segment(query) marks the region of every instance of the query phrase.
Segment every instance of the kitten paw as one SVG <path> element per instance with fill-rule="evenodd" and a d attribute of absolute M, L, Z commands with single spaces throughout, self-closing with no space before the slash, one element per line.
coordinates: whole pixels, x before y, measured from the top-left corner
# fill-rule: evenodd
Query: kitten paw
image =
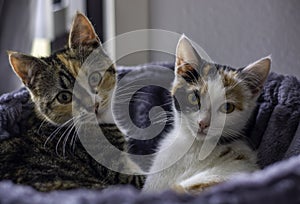
<path fill-rule="evenodd" d="M 221 182 L 212 182 L 208 183 L 201 183 L 190 186 L 187 186 L 186 188 L 188 192 L 194 193 L 198 193 L 202 192 L 207 189 L 220 183 Z"/>
<path fill-rule="evenodd" d="M 216 185 L 220 183 L 221 182 L 212 182 L 208 183 L 201 183 L 189 186 L 184 186 L 180 184 L 175 184 L 171 189 L 176 192 L 179 193 L 185 193 L 194 194 L 198 194 L 211 187 Z"/>
<path fill-rule="evenodd" d="M 176 184 L 172 186 L 171 189 L 176 192 L 181 194 L 188 193 L 188 191 L 186 191 L 186 190 L 183 186 L 179 184 Z"/>

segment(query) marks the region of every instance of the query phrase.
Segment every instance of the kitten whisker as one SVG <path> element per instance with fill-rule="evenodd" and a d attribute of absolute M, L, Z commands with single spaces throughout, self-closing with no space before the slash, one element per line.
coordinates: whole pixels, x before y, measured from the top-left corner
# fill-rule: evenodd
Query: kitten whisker
<path fill-rule="evenodd" d="M 76 142 L 78 138 L 78 131 L 81 127 L 82 125 L 82 121 L 90 119 L 93 119 L 93 115 L 87 114 L 83 114 L 85 115 L 82 115 L 76 118 L 74 118 L 74 126 L 73 130 L 74 130 L 70 143 L 70 147 L 71 147 L 73 152 L 75 152 Z"/>
<path fill-rule="evenodd" d="M 61 130 L 62 129 L 66 126 L 67 126 L 71 123 L 72 123 L 73 118 L 70 119 L 64 123 L 62 124 L 51 133 L 46 140 L 44 144 L 44 148 L 46 148 L 47 143 L 52 141 L 54 138 Z"/>
<path fill-rule="evenodd" d="M 158 118 L 165 116 L 172 117 L 173 116 L 172 112 L 168 111 L 161 111 L 159 112 L 151 118 L 155 118 L 153 119 Z"/>
<path fill-rule="evenodd" d="M 146 87 L 142 84 L 143 85 L 131 85 L 138 82 L 145 82 L 145 79 L 137 79 L 122 85 L 123 86 L 118 86 L 117 90 L 120 91 L 127 90 L 132 87 L 142 87 L 140 88 Z"/>
<path fill-rule="evenodd" d="M 70 146 L 72 149 L 73 154 L 75 151 L 76 146 L 76 142 L 78 138 L 78 134 L 77 136 L 78 131 L 81 127 L 81 124 L 75 126 L 75 131 L 72 137 L 71 142 L 71 146 Z"/>
<path fill-rule="evenodd" d="M 41 129 L 42 129 L 44 124 L 48 125 L 48 121 L 44 118 L 39 126 L 39 127 L 37 131 L 38 134 L 40 134 Z"/>
<path fill-rule="evenodd" d="M 126 103 L 135 102 L 141 102 L 145 103 L 150 104 L 149 102 L 141 99 L 136 98 L 138 99 L 132 99 L 134 100 L 130 99 L 131 100 L 125 99 L 118 99 L 117 103 L 116 101 L 115 104 L 115 105 L 120 104 L 124 105 L 122 104 Z"/>
<path fill-rule="evenodd" d="M 57 155 L 59 155 L 59 151 L 58 150 L 60 142 L 63 140 L 63 157 L 65 157 L 65 149 L 69 138 L 72 133 L 73 130 L 76 130 L 75 125 L 81 121 L 79 120 L 84 120 L 89 118 L 89 115 L 80 115 L 79 117 L 75 117 L 70 119 L 61 125 L 53 132 L 51 134 L 47 139 L 45 142 L 44 147 L 46 147 L 46 144 L 54 139 L 54 138 L 60 131 L 66 127 L 66 128 L 62 134 L 61 134 L 59 139 L 57 142 L 56 147 L 56 151 Z M 76 133 L 73 134 L 76 135 Z"/>
<path fill-rule="evenodd" d="M 74 117 L 73 123 L 71 127 L 67 133 L 67 135 L 64 141 L 64 152 L 65 152 L 67 140 L 70 138 L 71 135 L 70 145 L 69 145 L 73 150 L 74 153 L 75 149 L 75 144 L 78 134 L 77 136 L 78 128 L 77 129 L 78 124 L 82 121 L 80 120 L 88 119 L 89 117 L 89 116 L 87 113 L 86 115 L 82 115 L 78 117 Z M 73 149 L 72 147 L 73 145 Z"/>
<path fill-rule="evenodd" d="M 65 157 L 66 149 L 67 142 L 70 136 L 70 133 L 71 135 L 73 128 L 74 130 L 74 125 L 70 125 L 72 126 L 68 127 L 66 134 L 64 137 L 63 146 L 63 157 Z"/>
<path fill-rule="evenodd" d="M 138 98 L 134 97 L 133 98 L 132 97 L 130 101 L 133 102 L 141 102 L 151 105 L 151 103 L 150 102 L 143 99 Z M 128 101 L 127 100 L 127 102 L 128 102 Z"/>
<path fill-rule="evenodd" d="M 226 132 L 237 135 L 242 137 L 246 137 L 244 134 L 238 131 L 231 129 L 228 128 L 224 131 Z"/>
<path fill-rule="evenodd" d="M 170 101 L 163 104 L 160 104 L 160 106 L 172 105 L 173 101 L 171 99 Z M 173 111 L 169 111 L 169 112 L 173 114 Z"/>
<path fill-rule="evenodd" d="M 153 125 L 165 123 L 163 124 L 167 125 L 172 124 L 172 121 L 168 120 L 161 120 L 159 121 L 155 121 L 150 123 Z"/>
<path fill-rule="evenodd" d="M 139 91 L 132 93 L 133 92 L 129 93 L 118 94 L 116 97 L 117 99 L 122 97 L 129 96 L 133 96 L 128 98 L 129 99 L 131 99 L 133 97 L 137 97 L 136 94 L 138 94 L 151 96 L 155 95 L 153 93 L 149 93 L 140 91 Z"/>
<path fill-rule="evenodd" d="M 74 123 L 74 130 L 73 134 L 71 138 L 70 145 L 70 149 L 71 147 L 73 154 L 75 151 L 76 143 L 78 136 L 78 130 L 79 130 L 81 126 L 80 121 L 78 118 Z"/>
<path fill-rule="evenodd" d="M 161 119 L 153 119 L 151 122 L 151 124 L 160 124 L 158 123 L 172 124 L 173 122 L 173 118 L 163 118 Z"/>
<path fill-rule="evenodd" d="M 243 134 L 237 131 L 235 131 L 231 129 L 228 129 L 223 131 L 224 135 L 226 138 L 235 139 L 241 138 L 245 138 L 247 137 Z"/>
<path fill-rule="evenodd" d="M 149 93 L 141 90 L 145 87 L 143 87 L 136 85 L 137 88 L 140 88 L 138 89 L 132 89 L 135 87 L 130 87 L 121 91 L 117 91 L 117 92 L 116 96 L 118 97 L 120 95 L 127 94 L 131 94 L 131 95 L 139 93 L 140 94 L 150 94 L 154 95 L 151 93 Z"/>
<path fill-rule="evenodd" d="M 56 145 L 56 149 L 55 147 L 56 151 L 56 153 L 59 157 L 59 152 L 58 151 L 59 145 L 63 138 L 66 138 L 66 133 L 70 130 L 68 129 L 72 128 L 73 125 L 71 123 L 71 125 L 66 128 L 66 129 L 61 135 Z M 63 153 L 63 157 L 65 158 L 64 143 L 63 144 L 63 150 L 62 148 Z"/>

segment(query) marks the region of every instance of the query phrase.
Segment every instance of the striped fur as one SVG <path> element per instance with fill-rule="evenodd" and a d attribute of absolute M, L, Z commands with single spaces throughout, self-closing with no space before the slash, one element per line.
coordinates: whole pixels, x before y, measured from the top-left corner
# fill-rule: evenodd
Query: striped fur
<path fill-rule="evenodd" d="M 26 125 L 24 134 L 0 143 L 0 160 L 2 164 L 0 170 L 0 179 L 10 179 L 17 183 L 29 185 L 41 191 L 48 191 L 83 187 L 101 189 L 114 184 L 132 184 L 138 188 L 142 186 L 144 180 L 143 176 L 121 174 L 104 167 L 92 158 L 78 140 L 76 130 L 95 116 L 104 134 L 110 143 L 122 151 L 127 151 L 127 146 L 124 136 L 114 123 L 111 111 L 111 102 L 116 84 L 116 73 L 114 64 L 104 51 L 91 23 L 83 14 L 77 13 L 73 23 L 66 48 L 53 53 L 51 56 L 39 58 L 15 52 L 9 52 L 9 59 L 12 67 L 29 91 L 36 110 Z M 112 155 L 118 164 L 126 169 L 131 169 L 135 174 L 140 171 L 139 167 L 126 156 L 121 153 Z M 102 156 L 107 156 L 101 147 L 97 147 Z M 91 129 L 90 131 L 98 131 Z"/>

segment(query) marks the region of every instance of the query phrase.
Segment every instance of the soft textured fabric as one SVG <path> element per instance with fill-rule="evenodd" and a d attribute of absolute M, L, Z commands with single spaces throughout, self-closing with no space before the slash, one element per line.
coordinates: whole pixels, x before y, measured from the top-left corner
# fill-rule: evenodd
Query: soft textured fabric
<path fill-rule="evenodd" d="M 204 193 L 197 196 L 185 195 L 178 195 L 170 191 L 163 192 L 159 194 L 142 194 L 130 186 L 124 186 L 112 187 L 100 192 L 83 189 L 45 193 L 37 192 L 30 187 L 13 184 L 9 181 L 0 181 L 0 203 L 34 204 L 39 203 L 70 203 L 74 204 L 89 203 L 210 203 L 227 203 L 300 203 L 300 158 L 299 154 L 300 148 L 300 128 L 299 124 L 300 114 L 300 81 L 292 76 L 285 76 L 271 73 L 266 83 L 262 94 L 259 98 L 257 108 L 245 131 L 250 143 L 258 151 L 259 165 L 264 169 L 251 174 L 244 174 L 239 177 L 214 187 Z M 9 138 L 17 134 L 22 134 L 22 123 L 33 109 L 27 90 L 24 88 L 15 92 L 0 96 L 0 140 Z M 150 125 L 149 112 L 153 106 L 161 106 L 165 111 L 170 111 L 170 97 L 168 91 L 157 86 L 147 86 L 137 93 L 140 100 L 134 101 L 130 104 L 130 111 L 131 117 L 136 126 L 144 128 Z M 173 76 L 169 74 L 173 64 L 162 63 L 158 64 L 154 63 L 137 67 L 119 67 L 119 80 L 125 80 L 125 84 L 147 79 L 153 83 L 163 81 L 165 87 L 170 86 Z M 140 154 L 147 154 L 153 152 L 158 141 L 168 129 L 173 126 L 170 122 L 157 137 L 151 140 L 132 140 L 132 152 Z"/>
<path fill-rule="evenodd" d="M 129 204 L 134 203 L 139 204 L 178 204 L 182 203 L 201 204 L 249 204 L 296 204 L 300 203 L 300 157 L 296 157 L 269 167 L 262 171 L 257 172 L 250 175 L 245 175 L 217 186 L 198 196 L 184 195 L 179 195 L 173 192 L 169 191 L 156 194 L 143 194 L 129 186 L 121 186 L 109 188 L 103 191 L 98 191 L 82 189 L 44 193 L 37 192 L 30 187 L 17 185 L 13 184 L 9 181 L 0 182 L 0 203 L 11 204 L 101 204 Z"/>

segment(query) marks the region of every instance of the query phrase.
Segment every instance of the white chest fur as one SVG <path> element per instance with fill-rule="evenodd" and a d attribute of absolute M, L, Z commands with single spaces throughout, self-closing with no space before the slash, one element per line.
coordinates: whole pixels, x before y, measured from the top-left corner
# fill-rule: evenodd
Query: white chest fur
<path fill-rule="evenodd" d="M 158 153 L 155 158 L 143 189 L 144 192 L 149 192 L 165 190 L 179 185 L 184 188 L 200 184 L 219 183 L 226 180 L 239 173 L 253 171 L 257 169 L 256 160 L 256 155 L 243 141 L 236 141 L 229 144 L 216 146 L 214 150 L 205 159 L 201 160 L 199 155 L 203 142 L 204 141 L 193 140 L 193 138 L 187 137 L 188 134 L 183 130 L 175 130 L 171 131 L 161 143 Z M 172 166 L 171 163 L 175 163 Z"/>

